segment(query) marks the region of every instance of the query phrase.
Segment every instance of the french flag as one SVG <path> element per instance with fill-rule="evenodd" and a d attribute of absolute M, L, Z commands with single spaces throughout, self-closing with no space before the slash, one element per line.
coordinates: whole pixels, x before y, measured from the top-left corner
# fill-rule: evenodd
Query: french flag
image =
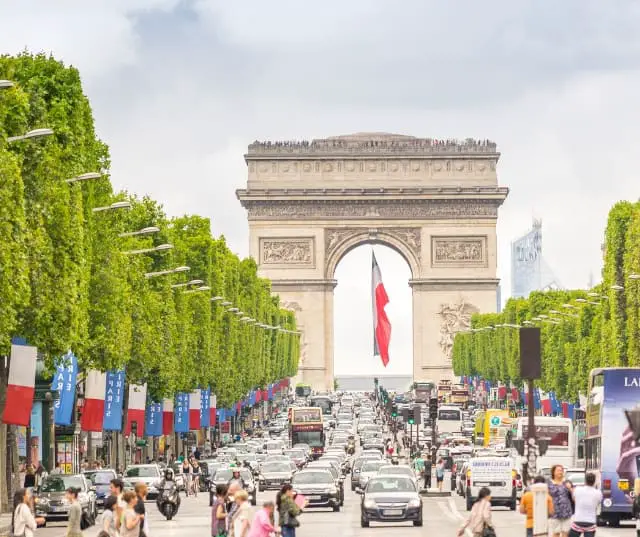
<path fill-rule="evenodd" d="M 200 413 L 201 409 L 201 393 L 199 389 L 198 390 L 192 391 L 189 396 L 189 430 L 199 430 L 201 427 Z"/>
<path fill-rule="evenodd" d="M 217 399 L 216 395 L 212 394 L 210 396 L 210 427 L 214 427 L 216 426 L 216 422 L 217 412 L 216 413 L 217 405 Z"/>
<path fill-rule="evenodd" d="M 125 430 L 125 436 L 130 436 L 132 429 L 132 424 L 136 422 L 136 435 L 140 437 L 144 436 L 145 415 L 146 403 L 147 385 L 136 385 L 130 384 L 129 389 L 128 405 L 127 414 L 127 418 Z"/>
<path fill-rule="evenodd" d="M 2 417 L 3 423 L 12 425 L 25 426 L 30 425 L 32 405 L 35 393 L 35 378 L 37 354 L 37 348 L 32 346 L 11 344 L 11 357 L 9 375 L 4 409 Z"/>
<path fill-rule="evenodd" d="M 85 397 L 83 410 L 81 418 L 81 430 L 85 431 L 98 432 L 102 431 L 103 427 L 104 413 L 104 408 L 106 389 L 106 373 L 94 370 L 90 370 L 87 374 L 85 389 Z"/>
<path fill-rule="evenodd" d="M 174 410 L 174 403 L 173 399 L 164 399 L 163 402 L 162 420 L 163 424 L 163 435 L 167 436 L 173 434 Z"/>
<path fill-rule="evenodd" d="M 374 357 L 379 355 L 385 368 L 389 362 L 389 345 L 391 333 L 391 325 L 386 313 L 385 308 L 389 301 L 382 279 L 381 272 L 376 260 L 374 252 L 372 252 L 372 293 L 373 315 L 374 341 Z"/>

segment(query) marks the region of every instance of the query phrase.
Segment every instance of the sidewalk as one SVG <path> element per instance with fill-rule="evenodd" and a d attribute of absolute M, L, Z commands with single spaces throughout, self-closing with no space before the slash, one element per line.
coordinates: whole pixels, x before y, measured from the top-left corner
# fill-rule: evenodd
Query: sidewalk
<path fill-rule="evenodd" d="M 12 515 L 9 513 L 0 514 L 0 537 L 9 537 L 11 532 L 11 521 Z"/>

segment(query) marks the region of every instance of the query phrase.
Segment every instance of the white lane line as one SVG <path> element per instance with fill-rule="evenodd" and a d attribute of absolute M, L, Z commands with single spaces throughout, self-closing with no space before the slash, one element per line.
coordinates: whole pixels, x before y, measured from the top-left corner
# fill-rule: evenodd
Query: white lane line
<path fill-rule="evenodd" d="M 447 504 L 443 501 L 437 501 L 438 506 L 446 517 L 453 521 L 457 523 L 459 520 L 454 514 L 447 506 Z"/>
<path fill-rule="evenodd" d="M 462 521 L 466 521 L 466 519 L 459 511 L 457 507 L 453 498 L 449 498 L 448 501 L 449 508 L 456 521 L 457 522 Z M 470 529 L 466 527 L 465 532 L 466 537 L 474 537 Z"/>

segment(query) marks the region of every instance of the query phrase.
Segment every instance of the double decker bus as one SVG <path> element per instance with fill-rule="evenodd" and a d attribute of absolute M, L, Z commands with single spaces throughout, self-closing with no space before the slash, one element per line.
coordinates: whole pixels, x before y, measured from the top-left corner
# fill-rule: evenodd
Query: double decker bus
<path fill-rule="evenodd" d="M 437 388 L 438 392 L 438 397 L 442 403 L 448 403 L 450 398 L 452 389 L 452 385 L 451 380 L 445 379 L 441 379 L 439 383 Z"/>
<path fill-rule="evenodd" d="M 428 403 L 430 397 L 434 397 L 435 395 L 436 386 L 435 382 L 429 380 L 422 382 L 414 382 L 413 387 L 413 398 L 415 403 Z"/>
<path fill-rule="evenodd" d="M 469 400 L 469 391 L 467 387 L 462 384 L 457 384 L 452 387 L 451 393 L 450 402 L 455 405 L 459 405 L 465 408 L 468 406 Z"/>
<path fill-rule="evenodd" d="M 632 519 L 632 502 L 634 491 L 634 482 L 639 477 L 640 457 L 640 448 L 636 445 L 633 433 L 626 418 L 625 411 L 636 408 L 640 400 L 640 368 L 623 368 L 614 367 L 593 369 L 590 373 L 589 388 L 586 412 L 586 436 L 584 441 L 585 461 L 586 470 L 594 473 L 603 497 L 599 519 L 617 527 L 621 520 Z"/>
<path fill-rule="evenodd" d="M 320 407 L 291 407 L 289 414 L 289 433 L 291 445 L 302 444 L 307 444 L 311 448 L 313 457 L 318 458 L 324 453 L 325 439 L 322 410 Z"/>

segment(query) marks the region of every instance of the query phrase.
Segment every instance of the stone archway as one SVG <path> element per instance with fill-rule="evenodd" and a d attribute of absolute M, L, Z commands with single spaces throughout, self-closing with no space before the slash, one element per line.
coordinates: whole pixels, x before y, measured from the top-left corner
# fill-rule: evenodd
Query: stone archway
<path fill-rule="evenodd" d="M 467 325 L 473 311 L 494 312 L 497 306 L 496 251 L 496 226 L 498 210 L 509 190 L 497 184 L 496 166 L 499 156 L 495 144 L 484 141 L 439 141 L 387 134 L 359 134 L 304 142 L 268 142 L 251 144 L 245 157 L 248 167 L 247 187 L 236 194 L 247 211 L 250 229 L 250 254 L 257 260 L 261 275 L 272 280 L 273 291 L 295 311 L 302 334 L 301 379 L 319 389 L 330 389 L 333 384 L 333 297 L 335 269 L 344 255 L 361 244 L 378 243 L 391 247 L 402 255 L 412 269 L 414 380 L 438 379 L 451 374 L 450 355 L 454 333 Z"/>

